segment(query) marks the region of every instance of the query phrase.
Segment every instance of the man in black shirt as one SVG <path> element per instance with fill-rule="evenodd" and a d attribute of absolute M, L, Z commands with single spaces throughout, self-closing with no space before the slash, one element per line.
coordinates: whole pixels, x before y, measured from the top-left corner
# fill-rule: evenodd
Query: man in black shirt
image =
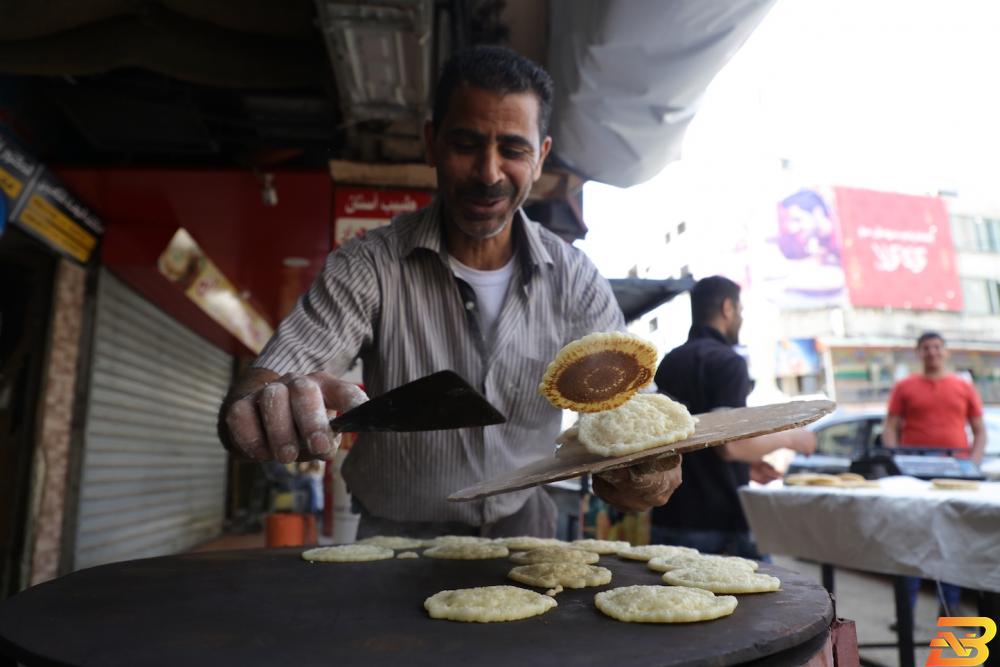
<path fill-rule="evenodd" d="M 761 459 L 767 453 L 785 447 L 808 454 L 815 450 L 815 437 L 811 432 L 798 429 L 735 442 L 687 454 L 682 459 L 682 484 L 666 505 L 654 508 L 652 514 L 653 542 L 694 547 L 705 553 L 717 553 L 759 558 L 740 504 L 737 489 L 751 480 L 751 465 L 755 470 L 754 480 L 761 481 L 777 478 L 777 473 Z M 744 407 L 752 387 L 745 359 L 732 348 L 738 341 L 743 318 L 739 286 L 728 278 L 713 276 L 699 281 L 691 291 L 692 325 L 687 342 L 665 355 L 654 378 L 659 391 L 684 404 L 693 415 L 720 409 Z"/>

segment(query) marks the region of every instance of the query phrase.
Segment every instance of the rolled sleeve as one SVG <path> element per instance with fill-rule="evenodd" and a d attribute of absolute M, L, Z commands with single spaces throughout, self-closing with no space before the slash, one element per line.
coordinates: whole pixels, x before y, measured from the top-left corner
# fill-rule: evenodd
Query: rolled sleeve
<path fill-rule="evenodd" d="M 370 254 L 371 248 L 361 238 L 347 244 L 328 256 L 323 270 L 275 332 L 253 364 L 254 368 L 266 368 L 280 374 L 293 372 L 302 373 L 324 370 L 337 374 L 345 372 L 364 346 L 371 345 L 379 303 L 379 287 L 374 263 Z"/>
<path fill-rule="evenodd" d="M 596 267 L 585 254 L 575 248 L 571 248 L 570 262 L 569 303 L 571 307 L 568 319 L 569 328 L 568 339 L 573 340 L 592 332 L 625 331 L 624 317 L 607 279 L 600 275 Z"/>

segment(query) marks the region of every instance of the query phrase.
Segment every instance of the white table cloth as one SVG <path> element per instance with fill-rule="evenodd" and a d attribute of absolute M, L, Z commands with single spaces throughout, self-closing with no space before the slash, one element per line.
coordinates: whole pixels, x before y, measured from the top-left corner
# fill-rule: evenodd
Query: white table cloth
<path fill-rule="evenodd" d="M 748 521 L 762 553 L 780 553 L 841 567 L 888 574 L 919 576 L 982 591 L 1000 592 L 1000 482 L 982 483 L 977 491 L 949 491 L 932 489 L 929 482 L 901 476 L 881 479 L 879 488 L 852 488 L 783 486 L 779 481 L 766 486 L 743 487 L 739 492 Z"/>

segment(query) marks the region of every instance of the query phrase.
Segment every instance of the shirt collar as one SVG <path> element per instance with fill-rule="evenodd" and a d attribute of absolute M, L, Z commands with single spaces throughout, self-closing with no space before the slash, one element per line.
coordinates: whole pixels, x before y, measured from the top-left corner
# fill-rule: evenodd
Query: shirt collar
<path fill-rule="evenodd" d="M 402 241 L 402 256 L 407 256 L 419 248 L 426 249 L 440 256 L 443 262 L 447 263 L 448 257 L 444 242 L 443 225 L 440 199 L 436 196 L 431 205 L 419 212 L 417 220 L 408 226 L 407 232 Z M 544 264 L 554 264 L 553 260 L 542 242 L 537 223 L 530 222 L 523 210 L 519 208 L 513 219 L 513 233 L 516 237 L 515 245 L 518 249 L 522 264 L 526 262 L 530 267 L 539 267 Z"/>
<path fill-rule="evenodd" d="M 712 326 L 704 325 L 694 325 L 690 328 L 688 340 L 692 340 L 700 338 L 711 338 L 728 346 L 731 346 L 731 344 L 722 333 Z"/>

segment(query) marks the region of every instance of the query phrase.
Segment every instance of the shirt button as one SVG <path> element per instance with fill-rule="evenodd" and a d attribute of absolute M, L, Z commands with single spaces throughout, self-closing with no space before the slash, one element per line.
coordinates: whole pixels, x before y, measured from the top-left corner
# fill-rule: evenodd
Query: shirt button
<path fill-rule="evenodd" d="M 469 310 L 473 310 L 475 307 L 475 302 L 471 301 L 469 301 L 465 303 L 465 307 Z"/>

